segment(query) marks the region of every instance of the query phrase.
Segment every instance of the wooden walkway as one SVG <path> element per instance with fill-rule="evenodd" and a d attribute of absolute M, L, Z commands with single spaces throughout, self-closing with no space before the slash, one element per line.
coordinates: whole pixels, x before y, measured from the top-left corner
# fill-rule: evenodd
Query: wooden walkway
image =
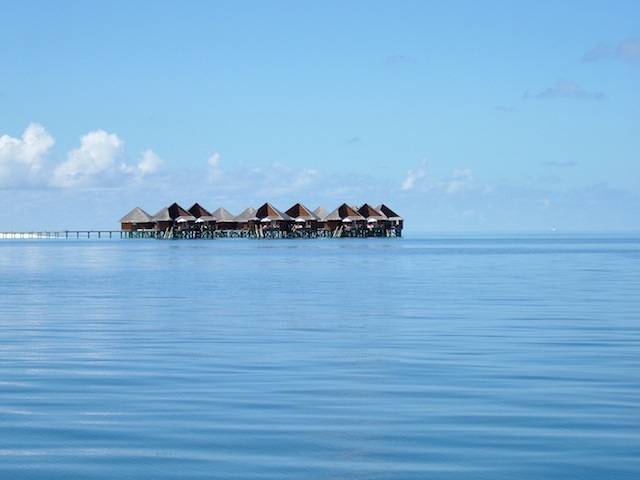
<path fill-rule="evenodd" d="M 302 238 L 375 237 L 401 237 L 401 230 L 365 229 L 355 229 L 351 230 L 340 228 L 333 231 L 321 229 L 300 229 L 292 231 L 281 231 L 277 229 L 259 229 L 253 230 L 229 230 L 167 229 L 166 231 L 148 230 L 125 231 L 121 230 L 74 230 L 52 231 L 6 232 L 0 232 L 0 239 L 119 239 L 142 238 L 171 239 L 204 239 L 227 238 L 263 238 L 267 239 Z"/>
<path fill-rule="evenodd" d="M 18 232 L 0 232 L 0 239 L 70 239 L 93 238 L 126 238 L 128 233 L 120 230 L 66 230 L 62 231 L 40 231 Z"/>

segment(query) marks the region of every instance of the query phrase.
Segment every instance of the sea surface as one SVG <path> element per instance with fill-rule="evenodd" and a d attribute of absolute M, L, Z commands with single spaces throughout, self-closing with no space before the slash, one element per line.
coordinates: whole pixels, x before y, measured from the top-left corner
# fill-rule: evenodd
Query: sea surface
<path fill-rule="evenodd" d="M 555 235 L 431 237 L 379 239 L 254 240 L 242 239 L 190 240 L 0 240 L 0 479 L 640 479 L 640 235 Z"/>

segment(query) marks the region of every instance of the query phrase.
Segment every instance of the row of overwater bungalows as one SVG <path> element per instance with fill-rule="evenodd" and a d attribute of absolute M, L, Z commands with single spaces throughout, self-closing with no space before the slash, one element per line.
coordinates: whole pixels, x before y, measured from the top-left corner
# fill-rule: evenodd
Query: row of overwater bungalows
<path fill-rule="evenodd" d="M 327 237 L 338 237 L 401 236 L 403 225 L 403 219 L 383 203 L 375 208 L 366 203 L 359 208 L 343 204 L 329 213 L 322 206 L 312 211 L 299 202 L 284 212 L 267 203 L 256 209 L 249 207 L 238 215 L 233 215 L 223 207 L 211 212 L 197 203 L 187 210 L 175 203 L 151 216 L 138 206 L 120 220 L 121 229 L 131 237 L 184 238 L 209 238 L 238 236 L 264 238 Z"/>

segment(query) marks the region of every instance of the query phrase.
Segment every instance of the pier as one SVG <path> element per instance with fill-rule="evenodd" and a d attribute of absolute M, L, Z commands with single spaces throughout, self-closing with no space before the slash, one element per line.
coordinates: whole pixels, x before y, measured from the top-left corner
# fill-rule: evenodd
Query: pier
<path fill-rule="evenodd" d="M 254 239 L 300 239 L 323 238 L 342 238 L 391 237 L 402 236 L 400 231 L 381 229 L 346 229 L 339 227 L 332 231 L 323 228 L 315 229 L 302 228 L 289 231 L 285 231 L 274 228 L 261 228 L 256 226 L 251 230 L 242 230 L 230 229 L 224 230 L 168 228 L 164 231 L 149 229 L 127 230 L 73 230 L 49 231 L 0 232 L 0 240 L 5 239 L 123 239 L 165 239 L 169 240 L 192 239 L 247 238 Z"/>
<path fill-rule="evenodd" d="M 126 238 L 129 232 L 118 230 L 64 230 L 60 231 L 43 231 L 9 232 L 0 232 L 0 239 L 62 239 L 101 238 Z"/>

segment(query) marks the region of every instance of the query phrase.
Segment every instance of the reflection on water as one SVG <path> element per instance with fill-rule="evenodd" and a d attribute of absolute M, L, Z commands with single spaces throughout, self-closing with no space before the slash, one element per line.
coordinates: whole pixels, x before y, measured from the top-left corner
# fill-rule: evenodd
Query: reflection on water
<path fill-rule="evenodd" d="M 0 246 L 0 424 L 0 476 L 8 478 L 319 478 L 495 478 L 637 478 L 640 447 L 640 326 L 640 240 L 636 236 L 514 237 L 284 241 L 218 240 L 211 241 L 103 240 L 3 240 Z"/>

